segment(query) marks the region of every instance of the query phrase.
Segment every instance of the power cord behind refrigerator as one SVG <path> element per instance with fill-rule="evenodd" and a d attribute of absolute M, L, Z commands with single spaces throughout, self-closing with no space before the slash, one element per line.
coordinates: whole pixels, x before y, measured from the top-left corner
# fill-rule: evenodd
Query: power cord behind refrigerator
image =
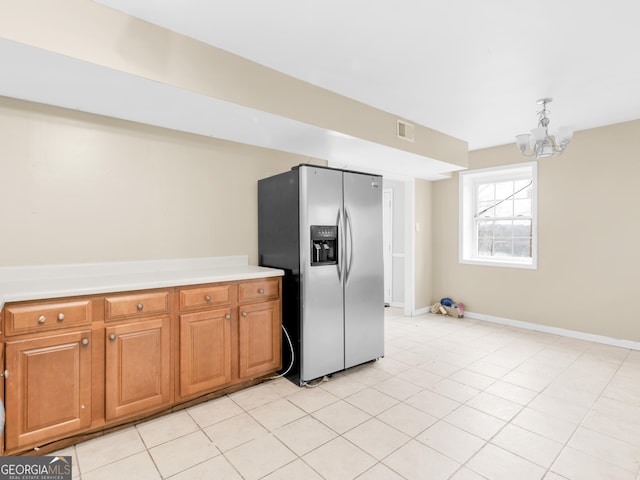
<path fill-rule="evenodd" d="M 284 325 L 282 325 L 282 329 L 285 335 L 289 345 L 291 354 L 291 360 L 290 364 L 286 370 L 282 373 L 278 375 L 274 376 L 270 378 L 271 380 L 283 377 L 290 371 L 293 366 L 295 359 L 294 351 L 290 337 Z"/>

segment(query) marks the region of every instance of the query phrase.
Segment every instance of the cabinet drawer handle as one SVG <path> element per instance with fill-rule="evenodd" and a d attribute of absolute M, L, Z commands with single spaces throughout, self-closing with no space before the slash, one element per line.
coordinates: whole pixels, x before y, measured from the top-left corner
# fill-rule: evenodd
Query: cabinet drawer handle
<path fill-rule="evenodd" d="M 265 290 L 264 292 L 264 288 L 259 288 L 258 291 L 259 294 L 264 294 Z"/>
<path fill-rule="evenodd" d="M 89 344 L 89 339 L 87 338 L 83 338 L 81 342 L 83 346 L 84 345 L 85 346 Z"/>
<path fill-rule="evenodd" d="M 245 311 L 244 311 L 240 314 L 244 317 L 247 317 L 248 313 Z"/>
<path fill-rule="evenodd" d="M 57 317 L 58 321 L 63 321 L 65 317 L 66 316 L 62 313 L 59 313 Z"/>
<path fill-rule="evenodd" d="M 205 301 L 208 302 L 212 301 L 211 300 L 211 296 L 210 295 L 206 295 L 205 297 Z"/>
<path fill-rule="evenodd" d="M 225 317 L 226 320 L 230 320 L 231 319 L 231 315 L 230 314 L 226 314 Z"/>
<path fill-rule="evenodd" d="M 42 315 L 38 318 L 38 323 L 40 324 L 44 324 L 46 321 L 46 316 Z"/>
<path fill-rule="evenodd" d="M 112 333 L 112 334 L 109 335 L 109 339 L 110 341 L 114 341 L 116 339 L 116 335 Z"/>
<path fill-rule="evenodd" d="M 144 307 L 142 303 L 138 303 L 140 304 L 137 304 L 137 309 L 138 311 L 142 311 Z"/>

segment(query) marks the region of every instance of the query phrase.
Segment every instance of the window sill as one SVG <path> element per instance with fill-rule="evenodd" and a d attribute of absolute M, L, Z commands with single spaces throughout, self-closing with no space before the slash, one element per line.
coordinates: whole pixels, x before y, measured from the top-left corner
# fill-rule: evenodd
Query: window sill
<path fill-rule="evenodd" d="M 458 263 L 465 264 L 495 267 L 502 267 L 513 268 L 530 269 L 534 270 L 538 268 L 536 262 L 530 260 L 526 261 L 520 261 L 511 259 L 505 260 L 501 260 L 493 258 L 489 259 L 479 258 L 466 258 L 464 259 L 460 259 Z"/>

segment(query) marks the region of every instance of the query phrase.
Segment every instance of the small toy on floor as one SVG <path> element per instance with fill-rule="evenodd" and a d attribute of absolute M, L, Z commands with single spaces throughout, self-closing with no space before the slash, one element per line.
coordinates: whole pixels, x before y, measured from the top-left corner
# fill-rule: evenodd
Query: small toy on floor
<path fill-rule="evenodd" d="M 431 309 L 431 313 L 451 316 L 457 318 L 464 318 L 464 304 L 454 302 L 451 298 L 445 297 L 440 300 L 440 302 L 434 304 Z"/>

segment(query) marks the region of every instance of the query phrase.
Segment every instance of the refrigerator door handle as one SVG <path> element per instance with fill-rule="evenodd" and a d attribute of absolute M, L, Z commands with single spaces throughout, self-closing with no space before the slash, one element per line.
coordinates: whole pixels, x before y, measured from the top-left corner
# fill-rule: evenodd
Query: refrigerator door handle
<path fill-rule="evenodd" d="M 351 222 L 351 217 L 348 210 L 345 206 L 345 215 L 347 235 L 349 239 L 349 244 L 348 253 L 345 247 L 345 256 L 349 256 L 346 260 L 345 273 L 345 279 L 344 283 L 347 284 L 350 274 L 354 256 L 353 247 L 353 230 Z"/>
<path fill-rule="evenodd" d="M 338 278 L 341 285 L 343 285 L 344 281 L 343 277 L 343 273 L 344 257 L 344 230 L 342 227 L 342 211 L 340 208 L 337 215 L 338 237 L 338 247 L 339 251 L 338 260 L 336 264 Z"/>

